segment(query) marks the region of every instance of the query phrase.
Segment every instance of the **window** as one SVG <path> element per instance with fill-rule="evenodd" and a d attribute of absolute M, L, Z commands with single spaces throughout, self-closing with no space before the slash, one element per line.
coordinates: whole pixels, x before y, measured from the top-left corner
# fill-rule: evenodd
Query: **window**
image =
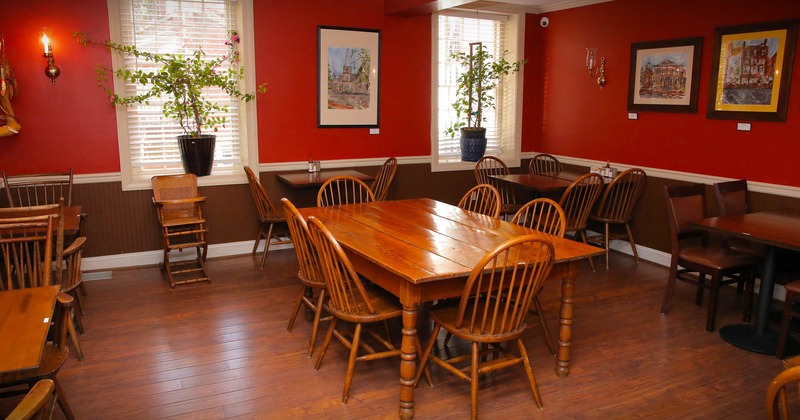
<path fill-rule="evenodd" d="M 255 91 L 252 16 L 252 0 L 109 0 L 111 40 L 124 45 L 134 45 L 143 50 L 160 53 L 190 54 L 201 48 L 211 60 L 231 53 L 226 43 L 230 38 L 230 31 L 235 30 L 242 40 L 238 46 L 239 61 L 245 70 L 243 91 Z M 150 188 L 150 177 L 156 175 L 183 172 L 176 136 L 183 133 L 176 122 L 165 117 L 161 114 L 162 102 L 151 100 L 149 104 L 117 107 L 117 120 L 123 190 Z M 247 103 L 232 99 L 219 89 L 209 90 L 204 94 L 218 103 L 229 107 L 225 125 L 218 127 L 212 175 L 200 179 L 202 184 L 221 184 L 246 182 L 242 168 L 242 164 L 257 165 L 257 138 L 255 126 L 255 100 Z M 143 69 L 154 68 L 152 63 L 132 57 L 112 54 L 114 70 L 122 67 Z M 128 95 L 136 94 L 141 87 L 115 77 L 114 90 Z M 250 121 L 245 117 L 251 115 Z"/>
<path fill-rule="evenodd" d="M 432 120 L 432 170 L 451 170 L 470 169 L 474 167 L 473 162 L 461 162 L 459 137 L 452 138 L 444 131 L 456 121 L 456 114 L 451 105 L 455 101 L 456 81 L 461 67 L 449 55 L 459 51 L 469 52 L 469 43 L 481 41 L 495 59 L 508 50 L 507 60 L 513 62 L 522 58 L 524 30 L 524 16 L 469 12 L 446 12 L 433 19 L 432 98 L 432 109 L 437 113 Z M 522 70 L 518 74 L 505 77 L 499 84 L 496 93 L 496 109 L 484 111 L 487 121 L 481 125 L 487 127 L 487 144 L 486 155 L 498 156 L 511 166 L 518 166 L 520 162 L 520 151 Z"/>

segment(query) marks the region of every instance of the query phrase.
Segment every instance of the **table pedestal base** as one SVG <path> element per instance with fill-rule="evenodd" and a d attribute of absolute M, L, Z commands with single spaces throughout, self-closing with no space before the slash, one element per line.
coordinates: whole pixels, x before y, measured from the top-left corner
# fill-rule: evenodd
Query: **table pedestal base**
<path fill-rule="evenodd" d="M 723 326 L 719 329 L 719 333 L 723 340 L 740 348 L 750 351 L 763 354 L 775 355 L 778 338 L 778 333 L 770 330 L 758 333 L 753 325 L 747 324 L 735 324 Z M 792 337 L 788 337 L 786 347 L 785 356 L 800 353 L 800 344 Z"/>

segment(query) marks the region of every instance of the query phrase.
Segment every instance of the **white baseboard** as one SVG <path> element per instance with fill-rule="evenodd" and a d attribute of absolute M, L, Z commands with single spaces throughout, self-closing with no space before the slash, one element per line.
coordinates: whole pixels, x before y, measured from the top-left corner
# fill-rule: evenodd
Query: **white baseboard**
<path fill-rule="evenodd" d="M 124 268 L 157 265 L 162 262 L 163 250 L 156 250 L 143 252 L 82 258 L 82 269 L 86 272 L 83 279 L 88 281 L 111 278 L 109 270 Z M 242 241 L 229 243 L 208 245 L 208 257 L 213 258 L 246 254 L 251 253 L 254 241 Z M 174 252 L 171 259 L 178 260 L 194 258 L 194 250 L 188 249 L 180 255 Z M 275 250 L 292 248 L 291 244 L 274 244 L 269 247 Z M 263 252 L 263 242 L 256 251 Z"/>

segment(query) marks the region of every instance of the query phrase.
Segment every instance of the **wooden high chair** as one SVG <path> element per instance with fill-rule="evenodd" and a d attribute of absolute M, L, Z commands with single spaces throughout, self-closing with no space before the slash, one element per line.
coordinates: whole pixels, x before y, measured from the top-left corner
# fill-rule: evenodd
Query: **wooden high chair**
<path fill-rule="evenodd" d="M 163 237 L 164 256 L 162 269 L 166 271 L 171 288 L 181 284 L 210 281 L 204 266 L 207 254 L 207 231 L 201 205 L 207 198 L 197 195 L 197 177 L 191 173 L 180 175 L 155 176 L 151 179 L 153 191 L 153 201 L 156 207 Z M 187 248 L 196 248 L 196 258 L 170 261 L 170 251 L 181 251 Z"/>

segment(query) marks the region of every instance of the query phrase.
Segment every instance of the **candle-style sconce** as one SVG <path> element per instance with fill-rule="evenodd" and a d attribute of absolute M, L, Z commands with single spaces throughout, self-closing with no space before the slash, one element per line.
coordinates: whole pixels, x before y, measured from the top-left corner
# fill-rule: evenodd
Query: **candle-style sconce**
<path fill-rule="evenodd" d="M 598 85 L 602 91 L 606 82 L 605 75 L 605 57 L 601 57 L 599 67 L 597 65 L 597 48 L 591 47 L 586 47 L 586 56 L 585 63 L 589 73 L 590 77 L 595 77 Z"/>
<path fill-rule="evenodd" d="M 41 43 L 42 41 L 44 53 L 43 56 L 47 61 L 47 65 L 44 72 L 47 77 L 50 78 L 52 83 L 54 84 L 56 79 L 60 74 L 60 69 L 54 64 L 53 50 L 50 31 L 45 27 L 42 32 Z"/>

